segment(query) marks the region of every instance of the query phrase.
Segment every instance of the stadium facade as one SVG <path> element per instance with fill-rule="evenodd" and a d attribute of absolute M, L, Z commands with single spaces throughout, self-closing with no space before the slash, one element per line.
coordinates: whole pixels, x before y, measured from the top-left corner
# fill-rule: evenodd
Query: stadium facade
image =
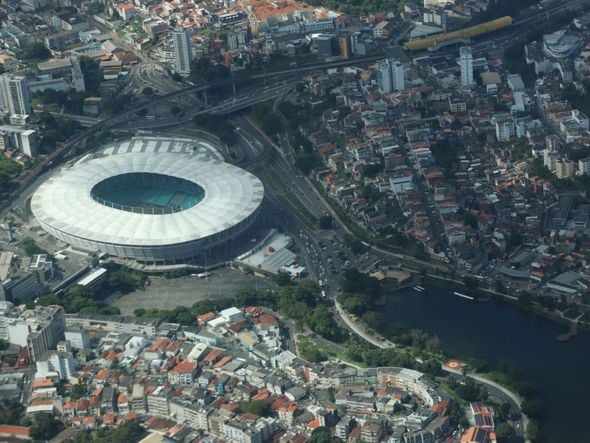
<path fill-rule="evenodd" d="M 39 187 L 32 197 L 31 210 L 43 229 L 55 237 L 75 247 L 95 251 L 101 251 L 113 256 L 153 264 L 169 264 L 200 260 L 227 253 L 247 234 L 257 218 L 264 195 L 264 189 L 261 181 L 248 172 L 226 162 L 215 148 L 206 142 L 187 139 L 155 137 L 137 137 L 129 140 L 114 143 L 65 166 Z"/>

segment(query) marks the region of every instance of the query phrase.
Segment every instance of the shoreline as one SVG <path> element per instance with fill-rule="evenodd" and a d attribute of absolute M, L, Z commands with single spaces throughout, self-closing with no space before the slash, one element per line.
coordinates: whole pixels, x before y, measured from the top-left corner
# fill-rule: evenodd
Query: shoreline
<path fill-rule="evenodd" d="M 520 303 L 517 297 L 510 296 L 506 294 L 499 293 L 491 289 L 479 288 L 474 289 L 469 289 L 469 292 L 478 293 L 488 298 L 475 300 L 473 301 L 484 302 L 496 300 L 512 304 L 525 311 L 570 328 L 573 323 L 577 324 L 577 328 L 583 330 L 590 331 L 590 324 L 582 321 L 576 321 L 565 318 L 552 311 L 547 311 L 543 308 L 533 304 L 525 306 Z M 458 288 L 465 288 L 464 282 L 457 280 L 453 280 L 432 274 L 428 274 L 423 277 L 427 278 L 426 284 L 436 288 L 449 290 Z"/>

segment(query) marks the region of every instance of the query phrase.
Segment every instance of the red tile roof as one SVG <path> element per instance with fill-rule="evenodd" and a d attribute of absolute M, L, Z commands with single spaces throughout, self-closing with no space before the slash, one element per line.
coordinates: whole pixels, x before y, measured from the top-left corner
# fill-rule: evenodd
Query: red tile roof
<path fill-rule="evenodd" d="M 0 425 L 0 435 L 7 436 L 14 436 L 29 437 L 30 433 L 30 428 L 22 426 L 4 425 Z"/>
<path fill-rule="evenodd" d="M 190 361 L 186 360 L 183 361 L 178 363 L 175 367 L 170 370 L 170 372 L 175 373 L 190 373 L 192 374 L 195 370 L 197 366 L 195 363 L 191 363 Z"/>

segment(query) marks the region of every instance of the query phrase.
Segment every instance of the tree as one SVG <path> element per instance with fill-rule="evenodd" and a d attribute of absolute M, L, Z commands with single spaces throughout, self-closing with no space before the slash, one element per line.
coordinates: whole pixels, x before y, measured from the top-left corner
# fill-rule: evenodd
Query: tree
<path fill-rule="evenodd" d="M 288 273 L 281 271 L 280 271 L 272 277 L 272 280 L 280 287 L 292 285 L 293 281 Z"/>
<path fill-rule="evenodd" d="M 144 276 L 139 272 L 120 267 L 119 269 L 109 271 L 108 284 L 112 289 L 125 294 L 142 288 L 144 283 Z"/>
<path fill-rule="evenodd" d="M 75 401 L 83 397 L 86 393 L 86 386 L 82 384 L 77 384 L 72 387 L 70 394 L 71 399 Z"/>
<path fill-rule="evenodd" d="M 529 440 L 534 443 L 537 442 L 541 439 L 541 435 L 540 428 L 538 422 L 534 420 L 530 420 L 528 423 L 525 433 L 526 439 Z"/>
<path fill-rule="evenodd" d="M 496 427 L 495 432 L 499 443 L 508 443 L 512 442 L 516 435 L 515 429 L 511 425 L 507 423 L 501 423 Z"/>
<path fill-rule="evenodd" d="M 369 178 L 373 178 L 383 170 L 382 164 L 378 163 L 371 163 L 364 166 L 363 171 L 363 176 Z"/>
<path fill-rule="evenodd" d="M 55 419 L 52 414 L 44 413 L 40 413 L 35 416 L 34 422 L 30 430 L 30 436 L 35 440 L 48 440 L 54 437 L 58 433 L 62 423 Z"/>
<path fill-rule="evenodd" d="M 324 230 L 331 229 L 333 226 L 333 218 L 331 215 L 325 214 L 327 215 L 322 215 L 319 219 L 319 225 L 320 229 L 326 229 Z"/>
<path fill-rule="evenodd" d="M 476 278 L 470 276 L 466 276 L 463 281 L 464 284 L 467 289 L 471 289 L 472 290 L 477 289 L 479 284 L 477 279 L 474 279 Z"/>
<path fill-rule="evenodd" d="M 171 114 L 175 116 L 178 116 L 180 114 L 181 110 L 177 105 L 173 105 L 170 110 Z"/>
<path fill-rule="evenodd" d="M 537 419 L 541 419 L 543 415 L 543 401 L 537 398 L 525 398 L 521 405 L 523 413 L 532 418 Z"/>
<path fill-rule="evenodd" d="M 153 88 L 149 87 L 144 87 L 142 90 L 142 94 L 147 97 L 149 97 L 153 96 L 154 92 Z"/>
<path fill-rule="evenodd" d="M 328 428 L 324 427 L 318 427 L 311 433 L 310 443 L 338 443 L 343 441 L 332 434 Z"/>
<path fill-rule="evenodd" d="M 240 410 L 244 413 L 250 413 L 258 416 L 265 417 L 271 414 L 270 406 L 265 402 L 261 400 L 255 400 L 247 402 L 242 402 L 240 405 Z"/>
<path fill-rule="evenodd" d="M 510 415 L 511 407 L 510 403 L 506 402 L 503 402 L 498 409 L 498 413 L 499 417 L 503 420 L 507 420 L 508 419 Z"/>
<path fill-rule="evenodd" d="M 466 212 L 463 217 L 463 223 L 475 229 L 477 229 L 478 225 L 477 217 L 472 213 L 470 212 Z"/>
<path fill-rule="evenodd" d="M 495 290 L 496 292 L 501 293 L 505 293 L 506 291 L 506 287 L 502 281 L 498 279 L 496 279 L 494 284 Z"/>
<path fill-rule="evenodd" d="M 518 296 L 518 300 L 521 305 L 525 307 L 530 305 L 532 302 L 532 298 L 531 294 L 527 291 L 522 291 Z"/>
<path fill-rule="evenodd" d="M 31 42 L 23 46 L 23 54 L 22 58 L 27 60 L 34 59 L 42 59 L 47 58 L 51 56 L 51 52 L 45 47 L 43 43 L 39 42 Z"/>
<path fill-rule="evenodd" d="M 9 345 L 9 344 L 6 340 L 2 339 L 0 339 L 0 351 L 4 351 L 4 350 L 8 349 Z"/>
<path fill-rule="evenodd" d="M 384 324 L 384 317 L 381 313 L 373 311 L 368 311 L 363 314 L 361 318 L 364 323 L 374 330 L 379 331 Z"/>

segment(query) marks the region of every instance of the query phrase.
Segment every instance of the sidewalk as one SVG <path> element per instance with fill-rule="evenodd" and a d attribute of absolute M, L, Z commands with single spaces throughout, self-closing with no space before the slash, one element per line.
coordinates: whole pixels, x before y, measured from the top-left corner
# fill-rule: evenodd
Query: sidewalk
<path fill-rule="evenodd" d="M 339 316 L 346 325 L 355 333 L 366 341 L 381 349 L 395 348 L 395 344 L 388 340 L 384 339 L 379 339 L 369 332 L 360 324 L 352 320 L 346 312 L 345 312 L 337 301 L 335 301 L 336 310 Z"/>
<path fill-rule="evenodd" d="M 479 375 L 472 373 L 467 373 L 466 376 L 475 380 L 483 384 L 487 385 L 500 391 L 512 400 L 518 407 L 521 414 L 523 427 L 522 432 L 525 433 L 528 426 L 530 420 L 529 420 L 528 416 L 523 413 L 521 408 L 522 400 L 520 396 L 503 386 L 491 380 L 485 378 Z M 462 371 L 443 367 L 443 370 L 450 372 L 455 374 L 462 375 Z M 530 443 L 530 440 L 525 440 L 526 443 Z"/>

